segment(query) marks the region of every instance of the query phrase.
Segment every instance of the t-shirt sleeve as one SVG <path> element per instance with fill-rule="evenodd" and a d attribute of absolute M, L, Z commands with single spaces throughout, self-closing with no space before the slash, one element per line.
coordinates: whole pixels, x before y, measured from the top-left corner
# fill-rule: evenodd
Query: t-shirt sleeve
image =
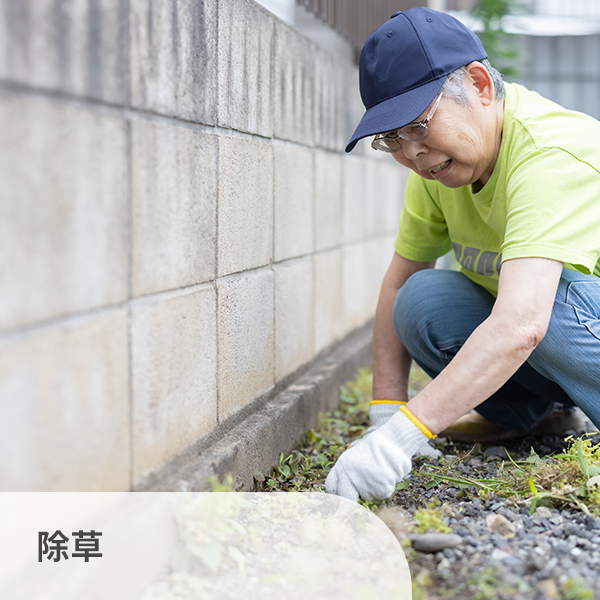
<path fill-rule="evenodd" d="M 422 262 L 434 260 L 450 251 L 451 247 L 446 221 L 439 205 L 435 198 L 435 189 L 432 189 L 427 185 L 428 181 L 411 172 L 408 180 L 405 192 L 404 205 L 401 213 L 399 229 L 395 244 L 395 251 L 406 259 Z"/>
<path fill-rule="evenodd" d="M 570 264 L 585 273 L 592 273 L 600 252 L 600 209 L 600 175 L 596 169 L 562 149 L 551 148 L 538 151 L 519 164 L 509 176 L 507 191 L 507 213 L 506 228 L 502 252 L 503 260 L 528 257 L 548 258 Z"/>

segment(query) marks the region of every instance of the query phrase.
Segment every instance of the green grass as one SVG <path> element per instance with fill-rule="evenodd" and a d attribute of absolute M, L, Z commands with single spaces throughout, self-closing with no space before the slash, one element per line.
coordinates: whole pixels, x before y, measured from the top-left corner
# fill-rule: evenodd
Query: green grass
<path fill-rule="evenodd" d="M 513 500 L 515 504 L 528 505 L 533 513 L 537 506 L 569 507 L 600 516 L 600 444 L 595 445 L 587 438 L 568 439 L 568 449 L 561 454 L 542 458 L 533 451 L 525 460 L 516 460 L 511 456 L 499 464 L 495 477 L 465 477 L 458 468 L 469 457 L 483 457 L 483 451 L 479 443 L 466 453 L 459 453 L 453 458 L 440 460 L 416 459 L 413 475 L 417 482 L 427 490 L 442 484 L 458 488 L 457 496 L 467 498 L 477 496 L 483 499 L 492 495 Z M 316 428 L 308 431 L 304 445 L 286 456 L 282 452 L 278 463 L 270 474 L 255 473 L 256 491 L 304 491 L 323 492 L 326 476 L 340 455 L 352 441 L 361 437 L 369 426 L 368 413 L 369 403 L 372 398 L 372 373 L 370 369 L 361 369 L 357 378 L 340 388 L 340 408 L 322 415 Z M 419 392 L 431 380 L 422 370 L 412 366 L 409 387 L 411 395 Z M 373 511 L 387 501 L 367 502 L 360 500 L 361 504 Z M 408 488 L 411 484 L 407 479 L 396 486 L 396 491 Z"/>

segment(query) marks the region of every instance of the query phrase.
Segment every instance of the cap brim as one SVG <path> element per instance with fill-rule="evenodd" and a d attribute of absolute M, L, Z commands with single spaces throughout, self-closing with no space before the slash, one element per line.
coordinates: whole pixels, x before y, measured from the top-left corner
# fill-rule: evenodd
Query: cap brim
<path fill-rule="evenodd" d="M 397 129 L 414 121 L 423 113 L 432 102 L 445 81 L 446 75 L 405 93 L 394 97 L 377 104 L 366 111 L 346 147 L 345 151 L 350 153 L 360 139 L 373 135 Z"/>

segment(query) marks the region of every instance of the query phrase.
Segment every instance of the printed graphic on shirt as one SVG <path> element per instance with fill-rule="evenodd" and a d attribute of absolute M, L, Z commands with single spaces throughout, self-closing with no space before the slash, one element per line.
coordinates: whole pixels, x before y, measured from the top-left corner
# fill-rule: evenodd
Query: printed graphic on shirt
<path fill-rule="evenodd" d="M 466 269 L 483 276 L 492 277 L 500 274 L 502 254 L 497 252 L 487 251 L 483 251 L 477 248 L 468 246 L 464 246 L 453 241 L 452 244 L 457 261 Z"/>

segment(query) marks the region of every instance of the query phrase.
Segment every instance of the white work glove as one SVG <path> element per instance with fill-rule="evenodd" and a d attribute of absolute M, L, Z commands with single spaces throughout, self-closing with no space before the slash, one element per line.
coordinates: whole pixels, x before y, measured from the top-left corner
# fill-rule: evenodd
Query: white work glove
<path fill-rule="evenodd" d="M 325 483 L 327 492 L 339 495 L 354 501 L 361 497 L 365 500 L 381 500 L 391 496 L 397 483 L 403 480 L 411 470 L 411 458 L 420 446 L 433 436 L 408 410 L 404 407 L 358 445 L 347 450 L 342 454 L 328 476 Z"/>
<path fill-rule="evenodd" d="M 390 419 L 394 415 L 399 412 L 399 407 L 403 406 L 407 403 L 403 401 L 381 400 L 375 400 L 370 403 L 369 416 L 372 425 L 367 430 L 363 437 L 350 443 L 352 448 L 363 442 L 369 436 L 376 431 Z M 441 452 L 429 445 L 427 440 L 420 445 L 414 455 L 417 456 L 437 457 L 441 456 Z"/>

